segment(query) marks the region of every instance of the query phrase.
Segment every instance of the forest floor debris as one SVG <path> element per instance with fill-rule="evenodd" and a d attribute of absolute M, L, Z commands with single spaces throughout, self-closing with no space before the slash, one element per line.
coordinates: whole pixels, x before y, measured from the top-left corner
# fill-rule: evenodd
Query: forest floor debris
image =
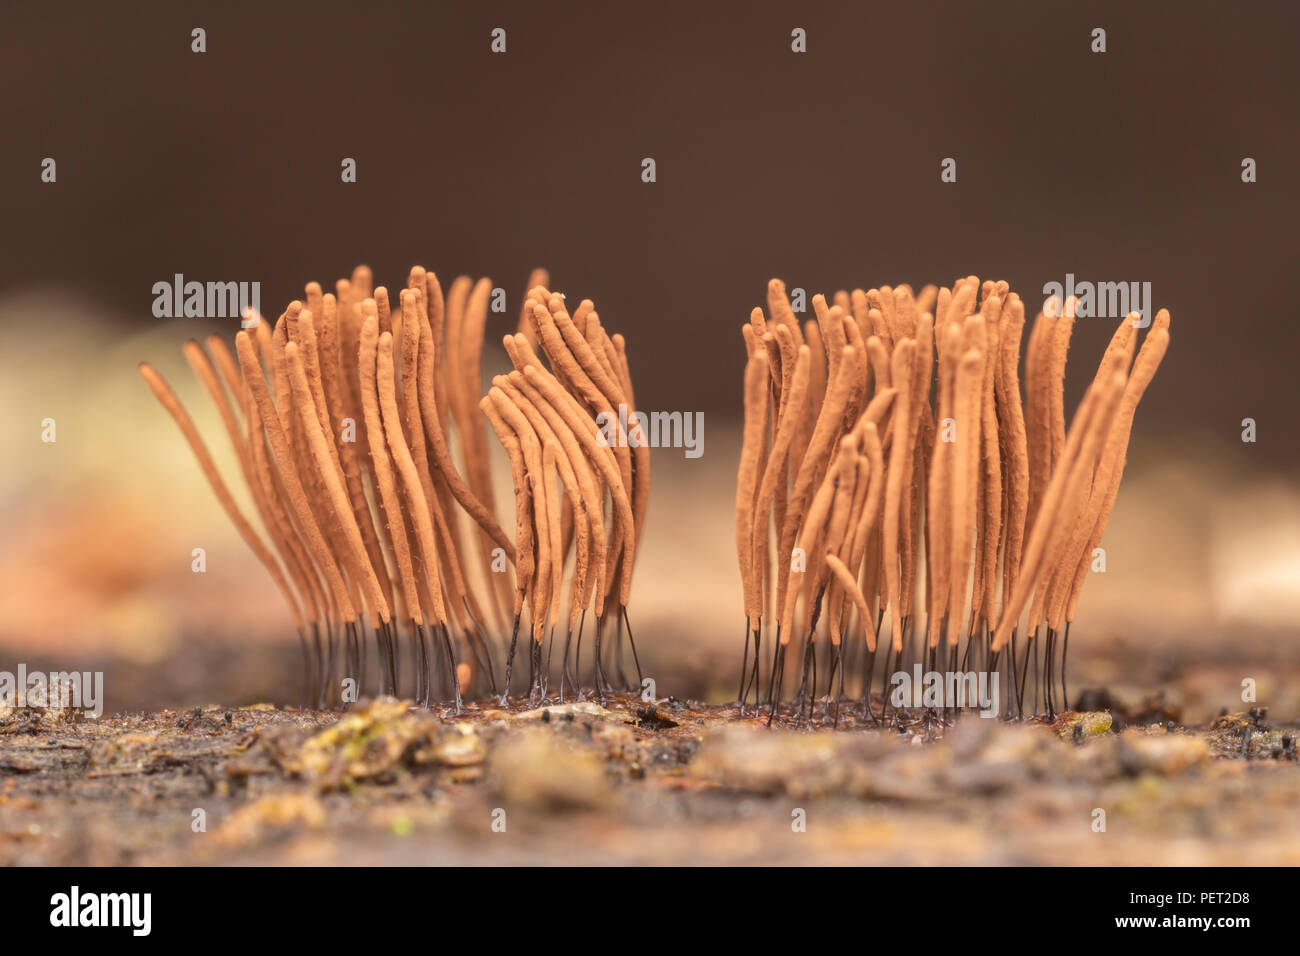
<path fill-rule="evenodd" d="M 753 710 L 617 695 L 537 708 L 480 701 L 462 718 L 388 699 L 363 702 L 348 712 L 212 707 L 85 719 L 51 712 L 0 710 L 0 864 L 671 864 L 1300 864 L 1300 776 L 1295 727 L 1273 724 L 1263 709 L 1223 715 L 1205 727 L 1184 727 L 1171 721 L 1122 726 L 1107 713 L 1067 713 L 1055 721 L 1003 722 L 966 715 L 947 726 L 916 712 L 881 730 L 845 706 L 839 729 L 768 726 Z"/>

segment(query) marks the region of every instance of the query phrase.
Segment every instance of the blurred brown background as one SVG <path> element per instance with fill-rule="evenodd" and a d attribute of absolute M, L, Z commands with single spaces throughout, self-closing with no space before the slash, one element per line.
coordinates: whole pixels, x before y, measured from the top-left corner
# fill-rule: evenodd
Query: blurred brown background
<path fill-rule="evenodd" d="M 549 267 L 555 288 L 595 300 L 607 325 L 628 335 L 640 405 L 706 413 L 705 457 L 694 463 L 660 450 L 641 592 L 643 626 L 678 635 L 695 652 L 714 643 L 733 657 L 736 582 L 728 526 L 742 348 L 738 329 L 774 274 L 811 293 L 891 282 L 944 283 L 967 273 L 1006 279 L 1032 306 L 1049 280 L 1150 281 L 1155 305 L 1173 312 L 1173 348 L 1138 415 L 1130 473 L 1107 542 L 1132 542 L 1127 561 L 1084 597 L 1129 622 L 1179 632 L 1235 620 L 1292 634 L 1300 533 L 1294 474 L 1300 451 L 1293 269 L 1300 103 L 1296 55 L 1300 9 L 1290 4 L 1141 3 L 819 4 L 366 3 L 43 5 L 7 10 L 0 43 L 4 255 L 0 257 L 5 469 L 0 504 L 8 529 L 0 564 L 38 577 L 48 589 L 11 586 L 0 613 L 0 642 L 12 647 L 115 646 L 156 631 L 160 659 L 184 640 L 243 639 L 276 603 L 268 581 L 242 581 L 243 601 L 220 598 L 202 626 L 186 616 L 198 592 L 223 594 L 187 571 L 195 526 L 231 536 L 230 563 L 250 565 L 168 422 L 133 375 L 136 360 L 160 361 L 197 405 L 178 347 L 186 337 L 233 331 L 234 322 L 153 319 L 151 285 L 171 277 L 261 282 L 263 309 L 274 315 L 312 279 L 329 283 L 363 261 L 391 286 L 417 261 L 444 276 L 489 274 L 512 298 L 489 338 L 510 326 L 530 267 Z M 86 589 L 68 542 L 92 540 L 131 561 L 90 597 L 67 599 L 66 578 Z M 1079 321 L 1068 385 L 1076 401 L 1115 322 Z M 61 408 L 59 448 L 39 445 L 35 421 Z M 492 28 L 507 30 L 508 53 L 489 53 Z M 342 158 L 358 160 L 358 183 L 340 183 Z M 1258 444 L 1239 441 L 1243 417 L 1258 421 Z M 942 158 L 957 159 L 958 183 L 940 183 Z M 57 159 L 57 185 L 39 181 L 45 156 Z M 807 30 L 808 53 L 790 52 L 792 28 Z M 1107 30 L 1107 53 L 1090 53 L 1092 28 Z M 641 158 L 656 159 L 658 182 L 641 183 Z M 1257 160 L 1259 182 L 1241 183 L 1241 160 Z M 193 27 L 206 29 L 207 53 L 189 52 Z"/>
<path fill-rule="evenodd" d="M 1024 297 L 1070 272 L 1081 278 L 1151 281 L 1156 302 L 1174 312 L 1176 353 L 1144 408 L 1148 428 L 1187 425 L 1222 436 L 1249 414 L 1261 423 L 1261 443 L 1249 455 L 1281 465 L 1300 458 L 1291 358 L 1297 318 L 1282 282 L 1292 273 L 1295 216 L 1300 207 L 1299 7 L 1293 4 L 1123 3 L 1046 4 L 1029 0 L 972 4 L 427 3 L 34 5 L 8 11 L 0 43 L 6 243 L 0 288 L 40 282 L 101 297 L 135 326 L 150 325 L 151 284 L 178 271 L 202 279 L 260 280 L 268 311 L 365 260 L 381 278 L 402 274 L 416 260 L 441 273 L 490 274 L 514 293 L 534 264 L 549 267 L 557 284 L 595 298 L 604 316 L 636 335 L 639 362 L 669 364 L 643 386 L 649 406 L 730 411 L 742 362 L 737 329 L 773 274 L 812 291 L 906 281 L 919 285 L 968 273 L 1005 277 Z M 1104 343 L 1109 322 L 1081 323 L 1079 345 Z M 40 159 L 58 159 L 58 186 L 39 183 Z M 939 183 L 940 159 L 958 159 L 958 183 Z M 489 53 L 489 31 L 507 29 L 508 53 Z M 358 159 L 358 183 L 340 183 L 342 157 Z M 808 30 L 808 54 L 790 53 L 793 27 Z M 1109 52 L 1090 53 L 1090 30 L 1105 27 Z M 1259 182 L 1240 182 L 1242 157 L 1258 160 Z M 208 53 L 190 53 L 192 27 L 206 28 Z M 657 159 L 658 183 L 640 182 L 641 158 Z"/>

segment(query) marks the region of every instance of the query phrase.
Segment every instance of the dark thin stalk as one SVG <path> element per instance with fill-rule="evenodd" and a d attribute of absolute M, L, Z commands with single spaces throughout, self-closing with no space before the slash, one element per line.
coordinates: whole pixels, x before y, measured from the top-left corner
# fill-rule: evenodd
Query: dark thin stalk
<path fill-rule="evenodd" d="M 501 691 L 499 704 L 503 707 L 507 704 L 513 670 L 513 664 L 520 624 L 521 612 L 515 614 L 513 623 L 512 632 L 507 660 L 504 684 Z M 582 637 L 580 632 L 579 641 Z"/>

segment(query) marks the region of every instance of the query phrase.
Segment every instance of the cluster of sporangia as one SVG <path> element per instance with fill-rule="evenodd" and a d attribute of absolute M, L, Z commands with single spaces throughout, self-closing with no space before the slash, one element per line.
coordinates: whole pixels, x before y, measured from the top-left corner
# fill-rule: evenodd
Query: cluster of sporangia
<path fill-rule="evenodd" d="M 458 277 L 445 300 L 436 276 L 416 266 L 392 313 L 388 294 L 362 266 L 327 295 L 315 282 L 270 327 L 260 320 L 237 335 L 235 355 L 217 335 L 184 351 L 221 415 L 270 547 L 241 513 L 185 409 L 157 372 L 145 363 L 140 373 L 179 425 L 229 517 L 280 588 L 299 627 L 311 695 L 319 706 L 352 699 L 366 687 L 367 623 L 376 637 L 379 693 L 402 692 L 401 631 L 410 639 L 409 689 L 421 703 L 451 697 L 459 710 L 463 689 L 508 694 L 521 618 L 530 625 L 530 702 L 545 698 L 557 626 L 565 628 L 559 693 L 577 692 L 586 612 L 595 611 L 594 684 L 605 695 L 612 669 L 623 687 L 623 631 L 636 659 L 626 609 L 649 490 L 649 451 L 638 424 L 623 337 L 607 334 L 589 300 L 570 313 L 539 270 L 530 280 L 516 333 L 502 340 L 514 368 L 482 395 L 481 354 L 492 286 Z M 1063 706 L 1069 633 L 1080 593 L 1114 505 L 1137 404 L 1169 346 L 1169 314 L 1160 310 L 1138 349 L 1140 314 L 1122 319 L 1067 430 L 1063 380 L 1077 303 L 1050 300 L 1033 324 L 1020 373 L 1024 304 L 1005 284 L 970 276 L 947 288 L 884 287 L 813 298 L 816 319 L 800 324 L 779 281 L 768 284 L 768 315 L 756 307 L 746 325 L 745 420 L 736 501 L 736 540 L 746 616 L 740 704 L 762 703 L 765 662 L 769 721 L 781 711 L 787 645 L 799 634 L 802 670 L 794 718 L 814 716 L 819 645 L 829 652 L 825 698 L 837 721 L 848 673 L 872 721 L 886 717 L 888 695 L 874 708 L 878 636 L 889 622 L 881 679 L 909 664 L 1006 674 L 1012 695 L 1008 712 L 1055 711 L 1058 659 Z M 513 472 L 514 540 L 496 522 L 485 422 L 502 442 Z M 618 629 L 613 645 L 601 641 L 611 615 Z M 764 631 L 775 636 L 769 660 L 761 654 Z"/>
<path fill-rule="evenodd" d="M 516 331 L 502 340 L 515 370 L 494 378 L 486 396 L 482 392 L 481 356 L 492 285 L 460 276 L 445 297 L 435 275 L 414 267 L 393 311 L 388 292 L 361 266 L 331 294 L 312 282 L 270 328 L 264 320 L 237 334 L 234 355 L 219 336 L 187 343 L 184 352 L 224 422 L 269 545 L 239 510 L 193 423 L 172 390 L 152 367 L 142 363 L 140 374 L 179 425 L 227 514 L 279 587 L 299 627 L 310 697 L 321 707 L 354 699 L 366 689 L 367 623 L 375 636 L 380 694 L 411 693 L 423 704 L 482 691 L 508 695 L 521 617 L 530 623 L 531 700 L 543 698 L 556 631 L 565 628 L 560 698 L 568 688 L 577 691 L 582 631 L 589 608 L 597 617 L 594 657 L 595 687 L 604 695 L 609 667 L 623 686 L 623 634 L 639 532 L 644 522 L 649 494 L 649 453 L 639 433 L 623 337 L 607 334 L 589 300 L 569 314 L 562 296 L 548 292 L 546 272 L 533 272 Z M 507 452 L 514 478 L 514 540 L 497 524 L 485 424 L 492 428 Z M 618 639 L 602 648 L 601 636 L 613 615 Z M 412 665 L 402 666 L 401 631 L 406 630 Z"/>
<path fill-rule="evenodd" d="M 743 328 L 747 350 L 744 433 L 736 500 L 736 543 L 743 587 L 746 641 L 739 702 L 763 703 L 763 631 L 776 634 L 766 680 L 769 721 L 780 712 L 786 648 L 798 636 L 803 668 L 794 716 L 811 720 L 817 693 L 818 644 L 829 659 L 825 701 L 838 721 L 847 670 L 869 718 L 883 721 L 890 699 L 882 693 L 878 718 L 872 698 L 878 639 L 889 616 L 881 690 L 899 668 L 966 672 L 971 661 L 990 674 L 1008 670 L 1007 712 L 1019 715 L 1041 698 L 1049 716 L 1056 710 L 1057 637 L 1062 705 L 1066 703 L 1065 658 L 1078 598 L 1115 502 L 1137 404 L 1169 346 L 1169 313 L 1161 310 L 1137 350 L 1142 317 L 1134 312 L 1121 321 L 1067 430 L 1062 386 L 1077 302 L 1049 300 L 1033 325 L 1025 353 L 1023 397 L 1019 372 L 1025 305 L 1006 285 L 969 276 L 948 288 L 898 286 L 813 297 L 816 319 L 799 324 L 780 281 L 769 283 L 767 315 L 757 307 Z M 1029 703 L 1024 696 L 1032 659 L 1035 687 Z"/>

